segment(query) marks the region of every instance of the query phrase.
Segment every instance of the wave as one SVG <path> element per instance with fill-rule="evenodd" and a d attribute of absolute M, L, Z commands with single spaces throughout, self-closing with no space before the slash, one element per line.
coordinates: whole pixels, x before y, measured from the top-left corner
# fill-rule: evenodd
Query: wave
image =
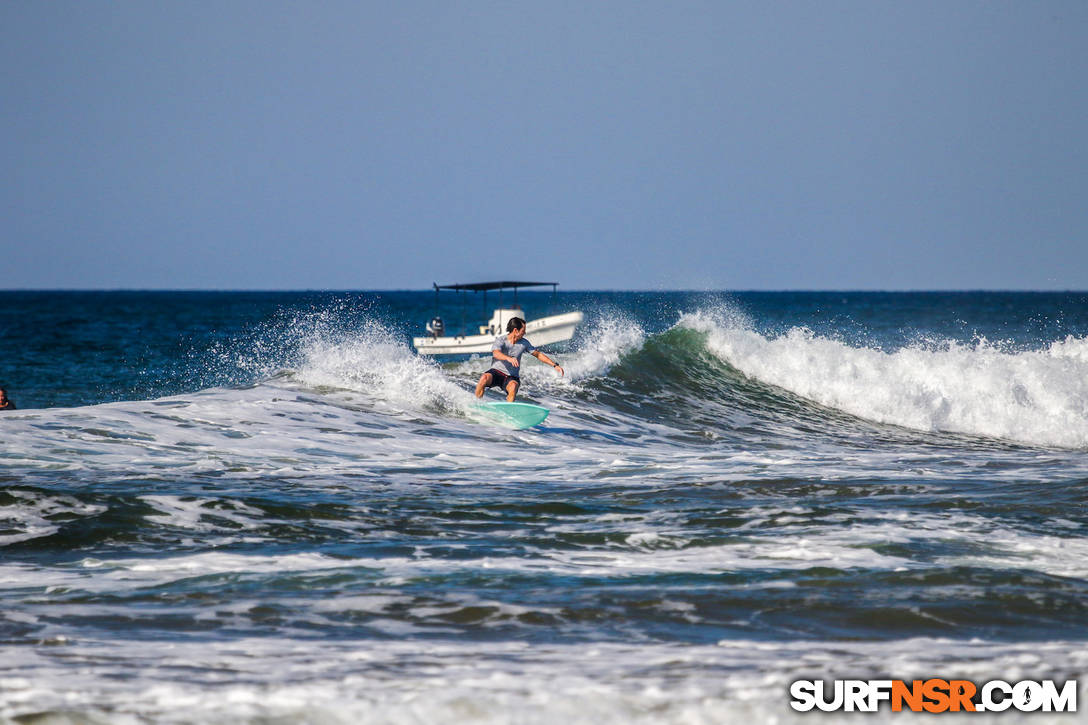
<path fill-rule="evenodd" d="M 525 399 L 541 401 L 572 424 L 580 420 L 597 430 L 627 428 L 634 436 L 648 432 L 674 440 L 717 439 L 734 431 L 743 441 L 844 434 L 854 437 L 866 421 L 925 433 L 951 433 L 1039 446 L 1088 449 L 1088 339 L 1071 337 L 1020 351 L 989 342 L 921 341 L 892 351 L 849 343 L 797 326 L 775 334 L 760 332 L 747 317 L 725 306 L 684 313 L 664 331 L 650 333 L 623 310 L 598 310 L 569 345 L 547 349 L 565 368 L 565 377 L 527 357 L 523 372 Z M 196 366 L 217 385 L 206 387 L 198 400 L 241 400 L 239 390 L 254 386 L 290 389 L 333 404 L 380 416 L 375 425 L 418 419 L 434 422 L 471 418 L 475 380 L 490 362 L 482 356 L 446 364 L 415 354 L 401 330 L 355 307 L 334 306 L 283 316 L 224 346 Z"/>
<path fill-rule="evenodd" d="M 627 355 L 641 348 L 646 339 L 646 333 L 642 326 L 621 312 L 610 311 L 595 318 L 576 339 L 571 360 L 564 365 L 568 381 L 577 381 L 589 379 L 606 374 Z"/>
<path fill-rule="evenodd" d="M 1063 448 L 1088 448 L 1088 339 L 1069 337 L 1036 350 L 1010 351 L 980 338 L 969 345 L 951 340 L 920 342 L 892 352 L 866 347 L 857 347 L 796 327 L 776 336 L 763 335 L 732 317 L 714 310 L 682 315 L 677 327 L 705 335 L 706 350 L 748 378 L 779 388 L 816 403 L 863 419 L 928 432 L 948 432 Z"/>
<path fill-rule="evenodd" d="M 376 318 L 367 307 L 346 301 L 302 311 L 287 311 L 235 339 L 224 342 L 204 358 L 191 361 L 192 367 L 203 370 L 199 380 L 205 388 L 268 385 L 293 387 L 324 395 L 341 395 L 358 406 L 378 411 L 465 415 L 473 403 L 472 391 L 461 382 L 451 379 L 434 360 L 414 354 L 401 332 L 392 325 Z"/>
<path fill-rule="evenodd" d="M 472 403 L 471 391 L 451 380 L 434 361 L 414 354 L 394 331 L 373 320 L 366 320 L 358 330 L 346 335 L 334 335 L 316 331 L 301 346 L 297 367 L 289 376 L 295 381 L 310 388 L 335 388 L 364 394 L 372 402 L 434 412 L 466 411 Z"/>
<path fill-rule="evenodd" d="M 650 423 L 674 424 L 692 420 L 705 427 L 731 427 L 771 420 L 834 430 L 852 418 L 929 433 L 951 433 L 1035 445 L 1077 449 L 1088 447 L 1088 339 L 1070 337 L 1033 350 L 1010 350 L 981 338 L 973 342 L 923 341 L 892 351 L 850 344 L 797 326 L 775 335 L 760 333 L 748 318 L 729 307 L 683 313 L 676 325 L 653 335 L 621 311 L 599 311 L 564 352 L 550 351 L 565 366 L 565 378 L 527 358 L 523 369 L 524 395 L 563 409 L 598 403 L 594 413 L 614 421 L 618 414 Z M 445 365 L 415 354 L 396 330 L 368 317 L 344 326 L 340 312 L 292 320 L 289 346 L 278 356 L 290 368 L 276 372 L 307 388 L 359 393 L 367 406 L 465 417 L 474 403 L 471 387 L 489 362 L 484 356 Z M 264 361 L 266 375 L 276 368 Z"/>

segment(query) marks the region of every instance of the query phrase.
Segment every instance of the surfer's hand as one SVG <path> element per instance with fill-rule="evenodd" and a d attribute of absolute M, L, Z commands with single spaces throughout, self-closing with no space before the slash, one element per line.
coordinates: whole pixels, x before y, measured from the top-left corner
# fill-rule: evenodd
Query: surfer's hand
<path fill-rule="evenodd" d="M 555 367 L 559 372 L 562 378 L 565 374 L 563 369 L 560 365 L 556 364 Z"/>
<path fill-rule="evenodd" d="M 514 366 L 515 368 L 519 368 L 520 366 L 520 361 L 516 358 L 512 357 L 508 357 L 508 362 Z"/>

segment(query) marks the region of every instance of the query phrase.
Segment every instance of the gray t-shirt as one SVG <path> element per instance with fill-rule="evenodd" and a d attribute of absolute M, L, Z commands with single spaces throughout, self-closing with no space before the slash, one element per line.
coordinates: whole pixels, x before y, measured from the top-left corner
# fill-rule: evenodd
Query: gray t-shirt
<path fill-rule="evenodd" d="M 495 340 L 492 346 L 492 351 L 498 350 L 504 354 L 516 358 L 520 362 L 524 352 L 533 352 L 536 348 L 526 337 L 513 344 L 510 343 L 506 335 L 500 335 Z M 491 367 L 510 376 L 520 377 L 520 367 L 514 367 L 509 361 L 493 358 Z"/>

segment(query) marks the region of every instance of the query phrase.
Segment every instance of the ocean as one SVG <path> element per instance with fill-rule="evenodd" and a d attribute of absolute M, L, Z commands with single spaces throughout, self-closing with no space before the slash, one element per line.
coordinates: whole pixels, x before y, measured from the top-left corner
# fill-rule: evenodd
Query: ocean
<path fill-rule="evenodd" d="M 790 707 L 792 681 L 852 679 L 1078 680 L 1080 713 L 1032 713 L 1032 724 L 1083 722 L 1088 692 L 1088 293 L 897 293 L 519 292 L 528 317 L 580 308 L 586 320 L 571 342 L 545 348 L 567 375 L 525 358 L 521 399 L 552 409 L 544 425 L 519 432 L 484 424 L 473 413 L 472 387 L 488 360 L 427 359 L 415 355 L 409 341 L 436 311 L 433 292 L 0 292 L 1 379 L 19 410 L 0 413 L 0 723 L 787 723 L 813 721 L 915 722 L 910 712 L 805 714 Z M 483 323 L 497 296 L 443 293 L 438 310 L 451 329 Z M 1016 712 L 946 715 L 948 721 L 1016 723 Z"/>

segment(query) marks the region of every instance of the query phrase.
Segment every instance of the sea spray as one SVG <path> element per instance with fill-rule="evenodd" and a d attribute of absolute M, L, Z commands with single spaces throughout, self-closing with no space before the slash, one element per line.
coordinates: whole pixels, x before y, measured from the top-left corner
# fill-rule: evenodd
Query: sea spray
<path fill-rule="evenodd" d="M 308 349 L 317 341 L 347 341 L 374 320 L 373 304 L 365 300 L 333 298 L 322 303 L 315 303 L 301 307 L 281 307 L 266 319 L 236 331 L 232 335 L 217 339 L 206 348 L 193 348 L 188 355 L 189 376 L 200 383 L 200 387 L 252 385 L 282 375 L 298 368 L 306 358 Z"/>
<path fill-rule="evenodd" d="M 338 390 L 361 394 L 368 403 L 378 403 L 389 408 L 444 413 L 467 410 L 471 403 L 464 387 L 451 382 L 434 361 L 414 354 L 406 343 L 402 334 L 387 322 L 375 318 L 371 305 L 344 299 L 303 309 L 282 310 L 273 317 L 229 341 L 221 343 L 204 359 L 209 361 L 202 369 L 206 384 L 240 386 L 277 380 L 282 384 L 294 384 L 313 389 Z"/>
<path fill-rule="evenodd" d="M 628 353 L 640 347 L 646 339 L 646 334 L 643 328 L 629 316 L 619 310 L 608 310 L 596 315 L 584 331 L 580 331 L 575 341 L 575 347 L 568 363 L 564 365 L 567 378 L 572 382 L 605 375 L 618 362 Z"/>
<path fill-rule="evenodd" d="M 868 420 L 926 431 L 952 432 L 1040 445 L 1074 448 L 1088 447 L 1088 339 L 1070 337 L 1037 350 L 1010 352 L 981 338 L 969 344 L 951 340 L 918 343 L 890 352 L 868 347 L 853 347 L 841 341 L 821 336 L 798 326 L 772 338 L 707 311 L 683 315 L 679 325 L 706 333 L 708 349 L 744 374 L 821 404 Z"/>
<path fill-rule="evenodd" d="M 309 387 L 338 388 L 364 394 L 367 398 L 393 406 L 444 412 L 467 409 L 471 402 L 468 391 L 448 378 L 435 361 L 413 353 L 394 331 L 373 320 L 365 320 L 357 330 L 347 334 L 328 335 L 314 334 L 301 345 L 298 367 L 290 376 L 296 381 Z"/>

